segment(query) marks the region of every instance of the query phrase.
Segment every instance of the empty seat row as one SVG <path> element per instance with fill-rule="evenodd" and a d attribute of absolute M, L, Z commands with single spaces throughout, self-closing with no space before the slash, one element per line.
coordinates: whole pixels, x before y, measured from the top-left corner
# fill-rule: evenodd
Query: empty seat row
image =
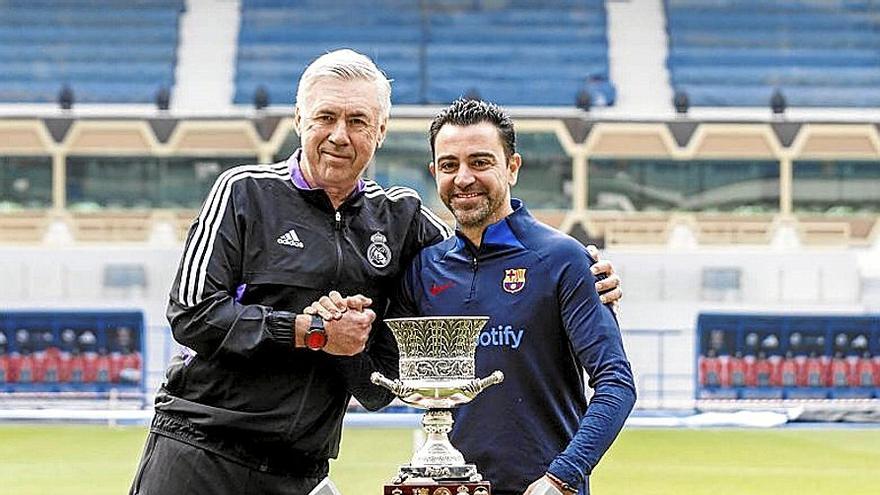
<path fill-rule="evenodd" d="M 856 48 L 840 49 L 798 48 L 793 49 L 771 48 L 721 48 L 683 47 L 672 49 L 668 60 L 671 65 L 683 67 L 687 65 L 777 66 L 781 65 L 794 66 L 840 67 L 853 66 L 877 66 L 880 61 L 880 47 L 869 49 L 860 49 Z"/>
<path fill-rule="evenodd" d="M 59 42 L 75 44 L 80 43 L 113 43 L 120 42 L 143 43 L 165 43 L 169 40 L 177 40 L 177 24 L 165 26 L 131 27 L 120 29 L 112 25 L 100 27 L 91 26 L 85 27 L 33 26 L 4 27 L 0 25 L 0 43 L 16 43 L 20 45 L 35 43 L 46 43 Z"/>
<path fill-rule="evenodd" d="M 837 86 L 810 87 L 792 86 L 783 86 L 782 90 L 789 106 L 818 107 L 880 107 L 880 87 L 862 87 L 857 91 Z M 677 88 L 686 91 L 693 106 L 755 106 L 766 107 L 775 88 L 771 86 L 746 86 L 738 85 L 678 85 Z"/>
<path fill-rule="evenodd" d="M 700 29 L 683 28 L 669 34 L 670 42 L 673 46 L 685 47 L 690 45 L 705 48 L 729 49 L 736 48 L 797 48 L 807 46 L 814 48 L 875 48 L 880 45 L 880 32 L 873 30 L 842 30 L 822 33 L 819 37 L 814 32 L 791 30 L 765 31 L 744 31 L 736 29 L 715 29 L 708 31 Z"/>
<path fill-rule="evenodd" d="M 171 85 L 174 75 L 173 68 L 166 63 L 111 63 L 103 62 L 87 62 L 75 64 L 67 63 L 58 64 L 52 63 L 14 63 L 4 64 L 3 70 L 0 74 L 0 81 L 9 81 L 34 82 L 46 80 L 53 81 L 102 81 L 106 80 L 131 81 L 149 80 L 154 81 L 159 81 L 166 85 Z"/>
<path fill-rule="evenodd" d="M 52 43 L 28 44 L 26 50 L 19 45 L 0 45 L 0 60 L 3 64 L 22 63 L 37 63 L 46 62 L 59 63 L 92 62 L 118 63 L 135 60 L 143 63 L 154 62 L 168 63 L 176 58 L 176 43 L 170 43 L 143 45 L 118 45 L 114 44 L 90 45 L 59 43 Z"/>
<path fill-rule="evenodd" d="M 23 8 L 21 9 L 6 9 L 0 19 L 0 26 L 19 26 L 23 25 L 36 26 L 55 26 L 60 24 L 79 27 L 90 26 L 114 26 L 118 28 L 122 26 L 150 26 L 177 23 L 178 12 L 163 9 L 155 10 L 143 9 L 139 10 L 97 9 L 86 11 L 60 8 Z"/>
<path fill-rule="evenodd" d="M 507 9 L 503 10 L 483 12 L 480 16 L 474 16 L 468 11 L 430 13 L 430 21 L 433 26 L 456 25 L 463 26 L 480 24 L 505 25 L 522 27 L 547 26 L 567 26 L 571 25 L 604 26 L 608 23 L 603 12 L 582 10 L 573 11 L 550 9 L 546 10 L 524 9 Z"/>
<path fill-rule="evenodd" d="M 158 89 L 162 86 L 162 81 L 138 82 L 118 82 L 114 81 L 96 82 L 71 81 L 70 85 L 73 90 L 77 102 L 88 103 L 153 103 Z M 57 101 L 62 82 L 5 82 L 0 82 L 0 101 L 53 102 Z"/>
<path fill-rule="evenodd" d="M 819 31 L 841 29 L 872 29 L 876 23 L 876 19 L 861 13 L 836 12 L 831 15 L 824 11 L 818 12 L 775 12 L 762 10 L 752 11 L 744 9 L 720 12 L 711 10 L 698 11 L 689 10 L 685 11 L 677 10 L 670 12 L 667 17 L 667 24 L 672 30 L 694 26 L 698 26 L 706 30 L 710 30 L 718 28 L 734 28 L 746 31 L 752 30 L 795 29 L 799 31 Z"/>
<path fill-rule="evenodd" d="M 766 66 L 750 67 L 746 66 L 720 67 L 716 65 L 693 65 L 677 68 L 672 75 L 673 83 L 685 85 L 705 84 L 709 85 L 718 84 L 762 85 L 835 86 L 845 87 L 854 86 L 880 86 L 880 67 L 866 67 L 858 66 L 840 67 L 830 70 L 826 67 L 784 66 Z"/>
<path fill-rule="evenodd" d="M 300 26 L 295 29 L 288 27 L 246 30 L 241 32 L 239 36 L 239 42 L 243 45 L 254 43 L 297 43 L 302 41 L 313 42 L 333 41 L 339 43 L 366 42 L 395 42 L 418 43 L 422 38 L 422 31 L 420 27 L 414 26 L 400 26 L 390 30 L 387 26 L 374 27 L 370 29 L 360 26 L 336 26 L 332 29 L 328 29 L 324 26 L 318 26 L 310 27 Z"/>
<path fill-rule="evenodd" d="M 818 8 L 831 10 L 870 11 L 876 4 L 876 0 L 775 0 L 771 2 L 764 0 L 665 0 L 666 5 L 670 8 L 692 11 L 702 9 L 706 10 L 724 8 L 737 8 L 745 10 L 776 11 L 786 11 L 790 10 L 801 11 Z"/>
<path fill-rule="evenodd" d="M 138 10 L 162 8 L 181 11 L 185 8 L 185 0 L 132 0 L 128 1 L 112 0 L 3 0 L 0 7 L 7 8 L 66 8 L 86 11 L 99 8 L 121 8 Z"/>

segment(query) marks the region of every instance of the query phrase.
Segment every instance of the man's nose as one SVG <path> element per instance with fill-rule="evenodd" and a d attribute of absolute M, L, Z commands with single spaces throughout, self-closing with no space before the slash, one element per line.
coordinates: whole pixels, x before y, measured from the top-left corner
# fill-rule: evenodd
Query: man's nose
<path fill-rule="evenodd" d="M 460 188 L 464 188 L 468 186 L 474 182 L 474 176 L 469 166 L 463 164 L 459 166 L 459 167 L 454 178 L 455 185 Z"/>
<path fill-rule="evenodd" d="M 347 124 L 344 119 L 339 119 L 335 124 L 331 130 L 330 134 L 329 139 L 332 143 L 338 146 L 348 144 L 349 141 L 348 136 L 348 131 Z"/>

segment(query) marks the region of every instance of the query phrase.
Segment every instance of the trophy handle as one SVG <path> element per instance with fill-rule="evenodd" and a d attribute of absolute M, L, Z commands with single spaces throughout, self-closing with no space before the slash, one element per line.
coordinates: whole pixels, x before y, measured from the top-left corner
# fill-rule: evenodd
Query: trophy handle
<path fill-rule="evenodd" d="M 392 381 L 379 372 L 372 372 L 370 379 L 373 384 L 386 388 L 398 397 L 405 397 L 413 393 L 412 387 L 406 386 L 398 379 Z"/>
<path fill-rule="evenodd" d="M 496 370 L 486 378 L 479 379 L 475 379 L 463 387 L 463 391 L 468 397 L 472 399 L 484 390 L 490 386 L 500 383 L 504 380 L 504 375 L 500 370 Z"/>

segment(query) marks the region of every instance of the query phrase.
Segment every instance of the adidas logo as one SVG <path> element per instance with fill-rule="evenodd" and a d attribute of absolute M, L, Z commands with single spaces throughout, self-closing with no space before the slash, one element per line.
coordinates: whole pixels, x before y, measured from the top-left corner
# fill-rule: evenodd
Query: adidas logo
<path fill-rule="evenodd" d="M 277 243 L 279 244 L 296 247 L 297 248 L 303 248 L 304 244 L 300 240 L 294 229 L 291 229 L 277 239 Z"/>

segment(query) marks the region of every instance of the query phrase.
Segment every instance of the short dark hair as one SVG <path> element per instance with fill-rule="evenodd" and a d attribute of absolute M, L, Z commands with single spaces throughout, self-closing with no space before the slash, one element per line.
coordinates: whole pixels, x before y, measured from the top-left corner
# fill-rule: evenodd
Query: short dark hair
<path fill-rule="evenodd" d="M 510 158 L 516 151 L 516 139 L 513 121 L 507 113 L 498 105 L 480 100 L 458 99 L 442 111 L 435 117 L 430 126 L 429 135 L 433 159 L 436 153 L 435 146 L 436 137 L 442 127 L 447 124 L 461 126 L 467 126 L 487 122 L 495 126 L 499 133 L 506 159 Z"/>

